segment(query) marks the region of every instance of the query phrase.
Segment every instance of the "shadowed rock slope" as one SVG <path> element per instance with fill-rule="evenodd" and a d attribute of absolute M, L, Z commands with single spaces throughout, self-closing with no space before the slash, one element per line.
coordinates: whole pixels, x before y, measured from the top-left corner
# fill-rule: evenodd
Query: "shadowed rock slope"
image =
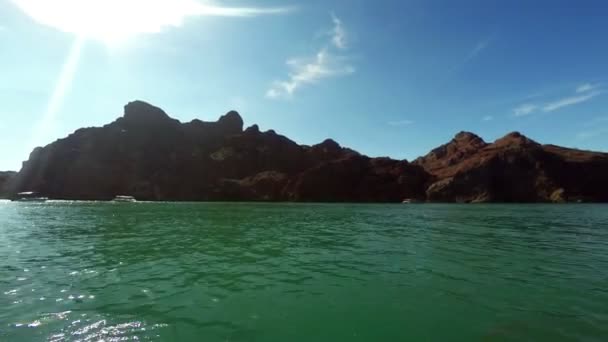
<path fill-rule="evenodd" d="M 329 140 L 313 146 L 302 146 L 273 131 L 261 132 L 256 125 L 243 130 L 243 122 L 239 114 L 233 111 L 219 118 L 217 122 L 194 121 L 182 123 L 171 118 L 161 109 L 140 101 L 134 101 L 125 106 L 124 116 L 103 127 L 82 129 L 43 148 L 35 149 L 12 184 L 12 191 L 37 191 L 51 198 L 70 199 L 108 200 L 119 194 L 133 195 L 140 200 L 179 200 L 188 201 L 211 200 L 320 201 L 374 201 L 393 202 L 408 197 L 423 199 L 430 176 L 420 167 L 407 162 L 381 158 L 369 158 Z"/>
<path fill-rule="evenodd" d="M 81 129 L 45 147 L 35 149 L 16 176 L 9 177 L 5 189 L 11 193 L 23 191 L 36 191 L 51 198 L 68 199 L 107 200 L 121 194 L 134 196 L 140 200 L 172 200 L 187 201 L 218 200 L 386 202 L 399 202 L 405 198 L 443 202 L 515 202 L 608 201 L 608 155 L 539 144 L 517 133 L 512 133 L 490 144 L 471 133 L 461 132 L 450 142 L 411 163 L 387 158 L 370 158 L 340 145 L 331 139 L 313 146 L 300 145 L 272 131 L 261 132 L 256 124 L 243 130 L 243 121 L 237 112 L 231 111 L 214 122 L 192 121 L 185 124 L 171 118 L 161 109 L 139 100 L 126 105 L 122 117 L 103 127 Z"/>

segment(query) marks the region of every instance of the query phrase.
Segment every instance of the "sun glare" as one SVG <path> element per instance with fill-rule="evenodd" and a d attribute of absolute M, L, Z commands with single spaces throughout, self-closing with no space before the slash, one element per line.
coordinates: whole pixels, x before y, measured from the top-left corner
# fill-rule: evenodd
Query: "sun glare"
<path fill-rule="evenodd" d="M 201 5 L 197 2 L 190 0 L 58 0 L 51 1 L 44 0 L 13 0 L 21 9 L 39 23 L 66 32 L 92 39 L 98 40 L 113 45 L 121 42 L 135 35 L 143 33 L 156 33 L 166 27 L 175 26 L 180 26 L 185 16 L 196 15 L 201 9 Z"/>
<path fill-rule="evenodd" d="M 251 17 L 261 15 L 269 15 L 285 13 L 292 11 L 293 7 L 227 7 L 218 5 L 215 0 L 52 0 L 11 0 L 29 16 L 39 23 L 81 37 L 98 40 L 113 45 L 141 33 L 156 33 L 168 27 L 177 27 L 181 25 L 185 18 L 193 16 Z"/>
<path fill-rule="evenodd" d="M 77 37 L 74 42 L 67 56 L 67 58 L 62 68 L 46 108 L 43 115 L 33 127 L 30 140 L 26 147 L 26 153 L 29 153 L 34 147 L 43 145 L 49 138 L 49 134 L 54 128 L 55 119 L 64 99 L 72 84 L 80 58 L 84 41 L 83 37 Z"/>

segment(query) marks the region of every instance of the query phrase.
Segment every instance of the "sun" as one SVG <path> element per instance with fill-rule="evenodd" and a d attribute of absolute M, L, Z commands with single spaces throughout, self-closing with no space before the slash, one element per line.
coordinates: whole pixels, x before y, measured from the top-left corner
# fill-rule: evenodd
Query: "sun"
<path fill-rule="evenodd" d="M 252 17 L 262 15 L 274 15 L 288 13 L 295 9 L 291 7 L 228 7 L 219 5 L 217 0 L 11 0 L 30 17 L 40 24 L 88 39 L 99 40 L 111 45 L 124 41 L 133 36 L 144 33 L 157 33 L 168 27 L 180 27 L 184 20 L 189 17 L 211 16 L 232 17 Z"/>
<path fill-rule="evenodd" d="M 142 33 L 156 33 L 169 26 L 180 26 L 185 16 L 194 15 L 200 12 L 201 4 L 192 0 L 53 0 L 12 0 L 28 15 L 41 24 L 88 39 L 98 40 L 110 45 L 114 45 L 125 41 L 129 38 Z"/>

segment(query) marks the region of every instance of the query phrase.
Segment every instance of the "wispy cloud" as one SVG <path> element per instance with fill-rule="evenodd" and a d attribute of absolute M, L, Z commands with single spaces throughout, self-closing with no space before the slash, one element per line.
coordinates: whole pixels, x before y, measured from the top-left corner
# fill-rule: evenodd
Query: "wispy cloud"
<path fill-rule="evenodd" d="M 271 86 L 266 92 L 266 97 L 272 99 L 291 97 L 300 88 L 304 85 L 316 83 L 324 79 L 352 74 L 356 71 L 354 66 L 349 63 L 350 58 L 341 55 L 337 55 L 332 52 L 332 47 L 342 50 L 347 49 L 346 33 L 341 20 L 332 13 L 332 19 L 334 26 L 332 32 L 330 46 L 324 46 L 313 56 L 287 59 L 286 64 L 291 71 L 288 76 L 287 80 L 274 81 Z"/>
<path fill-rule="evenodd" d="M 513 115 L 517 117 L 526 116 L 531 114 L 537 110 L 538 106 L 534 104 L 522 104 L 514 109 L 513 111 Z"/>
<path fill-rule="evenodd" d="M 341 20 L 336 16 L 332 12 L 332 21 L 334 25 L 332 32 L 331 30 L 332 39 L 331 39 L 334 46 L 339 49 L 347 49 L 347 33 L 345 29 Z"/>
<path fill-rule="evenodd" d="M 569 106 L 581 103 L 588 101 L 592 99 L 602 93 L 598 91 L 582 95 L 563 98 L 547 104 L 543 108 L 543 112 L 549 112 L 553 111 Z"/>
<path fill-rule="evenodd" d="M 474 59 L 491 44 L 491 39 L 486 39 L 481 41 L 480 41 L 471 49 L 464 62 L 468 62 Z"/>
<path fill-rule="evenodd" d="M 485 116 L 482 119 L 482 121 L 488 122 L 486 121 L 491 121 L 495 118 L 493 116 L 489 115 Z"/>
<path fill-rule="evenodd" d="M 251 17 L 265 15 L 272 15 L 283 14 L 291 12 L 296 9 L 293 7 L 276 7 L 272 8 L 254 7 L 229 7 L 205 5 L 200 5 L 193 14 L 199 16 L 213 16 L 236 17 Z"/>
<path fill-rule="evenodd" d="M 405 126 L 414 124 L 414 121 L 405 119 L 401 120 L 391 121 L 387 122 L 388 125 L 397 127 L 400 126 Z"/>
<path fill-rule="evenodd" d="M 336 76 L 352 74 L 356 71 L 353 66 L 344 63 L 343 58 L 334 56 L 324 48 L 317 53 L 315 57 L 311 59 L 305 58 L 288 60 L 286 63 L 292 70 L 287 81 L 275 81 L 272 87 L 267 91 L 266 96 L 270 98 L 277 98 L 285 96 L 290 96 L 303 85 L 308 84 L 313 84 L 323 79 Z"/>
<path fill-rule="evenodd" d="M 596 84 L 586 83 L 581 85 L 576 88 L 576 93 L 583 93 L 594 90 L 600 87 L 598 86 L 600 85 Z"/>
<path fill-rule="evenodd" d="M 472 47 L 464 57 L 464 59 L 457 61 L 453 67 L 449 70 L 448 74 L 451 74 L 457 72 L 461 69 L 467 64 L 478 57 L 481 53 L 489 47 L 494 37 L 490 37 L 479 41 Z"/>
<path fill-rule="evenodd" d="M 513 109 L 513 115 L 517 117 L 526 116 L 534 113 L 540 111 L 547 113 L 548 112 L 552 112 L 560 109 L 566 107 L 586 102 L 603 93 L 599 84 L 584 83 L 575 88 L 573 94 L 543 104 L 533 103 L 525 103 Z"/>
<path fill-rule="evenodd" d="M 224 6 L 216 1 L 210 0 L 93 0 L 84 1 L 79 0 L 11 0 L 24 12 L 40 24 L 54 28 L 61 31 L 103 40 L 116 37 L 130 36 L 141 33 L 156 33 L 168 27 L 179 27 L 187 17 L 213 16 L 234 17 L 251 17 L 263 15 L 273 15 L 286 13 L 292 11 L 294 7 L 236 7 Z"/>

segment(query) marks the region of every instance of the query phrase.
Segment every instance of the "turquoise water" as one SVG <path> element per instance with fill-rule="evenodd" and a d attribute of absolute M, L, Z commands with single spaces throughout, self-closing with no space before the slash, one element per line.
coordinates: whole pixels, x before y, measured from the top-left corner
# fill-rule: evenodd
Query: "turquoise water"
<path fill-rule="evenodd" d="M 0 341 L 121 341 L 125 340 L 194 341 L 533 341 L 608 341 L 608 206 L 596 205 L 342 205 L 302 204 L 54 203 L 36 204 L 0 202 Z"/>

